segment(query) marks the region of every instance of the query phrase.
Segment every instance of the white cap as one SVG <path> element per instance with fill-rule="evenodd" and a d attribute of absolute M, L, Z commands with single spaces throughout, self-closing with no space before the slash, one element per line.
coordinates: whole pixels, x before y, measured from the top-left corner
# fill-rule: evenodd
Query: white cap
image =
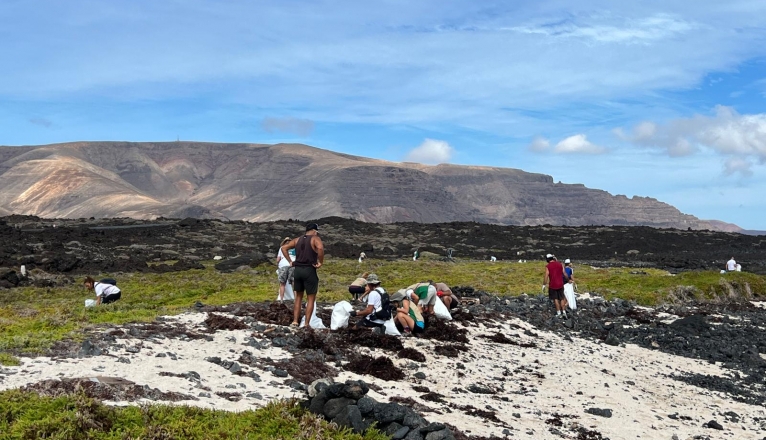
<path fill-rule="evenodd" d="M 566 264 L 570 264 L 571 263 L 570 259 L 565 259 L 564 263 Z"/>
<path fill-rule="evenodd" d="M 549 253 L 549 254 L 546 255 L 546 259 L 549 259 L 554 257 L 554 255 Z"/>

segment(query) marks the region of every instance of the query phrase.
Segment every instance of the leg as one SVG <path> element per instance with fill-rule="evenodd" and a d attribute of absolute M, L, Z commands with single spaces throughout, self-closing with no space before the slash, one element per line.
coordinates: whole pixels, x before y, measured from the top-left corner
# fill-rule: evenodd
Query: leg
<path fill-rule="evenodd" d="M 298 325 L 300 321 L 300 315 L 302 304 L 302 300 L 304 292 L 302 291 L 295 291 L 295 297 L 293 315 L 293 324 Z"/>
<path fill-rule="evenodd" d="M 442 295 L 441 299 L 444 304 L 447 308 L 448 310 L 452 308 L 451 307 L 452 300 L 451 296 L 445 296 L 447 295 L 443 296 Z"/>
<path fill-rule="evenodd" d="M 314 309 L 315 304 L 316 294 L 307 294 L 307 303 L 305 315 L 305 319 L 306 327 L 310 329 L 310 324 Z"/>
<path fill-rule="evenodd" d="M 285 284 L 286 283 L 280 283 L 279 292 L 279 296 L 278 294 L 279 301 L 283 301 L 284 300 Z"/>

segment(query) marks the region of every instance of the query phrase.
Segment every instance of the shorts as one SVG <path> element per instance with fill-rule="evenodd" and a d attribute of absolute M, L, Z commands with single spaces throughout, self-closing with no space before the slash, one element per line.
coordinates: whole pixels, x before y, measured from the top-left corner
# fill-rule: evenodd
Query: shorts
<path fill-rule="evenodd" d="M 361 328 L 374 328 L 383 327 L 385 323 L 377 323 L 370 320 L 365 316 L 365 317 L 357 322 L 356 327 Z"/>
<path fill-rule="evenodd" d="M 296 292 L 304 292 L 308 295 L 317 295 L 319 280 L 315 267 L 311 266 L 299 266 L 294 268 L 294 279 L 293 290 Z"/>
<path fill-rule="evenodd" d="M 112 303 L 118 301 L 121 297 L 121 292 L 116 292 L 118 293 L 111 294 L 103 297 L 101 303 L 102 304 L 107 304 Z"/>
<path fill-rule="evenodd" d="M 289 282 L 291 285 L 294 281 L 294 267 L 288 266 L 278 267 L 278 280 L 280 284 L 286 284 Z"/>
<path fill-rule="evenodd" d="M 554 300 L 565 300 L 564 290 L 563 286 L 562 288 L 556 289 L 550 289 L 549 287 L 549 299 Z"/>
<path fill-rule="evenodd" d="M 366 290 L 366 288 L 362 286 L 351 285 L 348 289 L 349 293 L 356 295 L 364 294 Z"/>
<path fill-rule="evenodd" d="M 460 302 L 456 297 L 452 296 L 451 297 L 451 301 L 449 309 L 451 310 L 456 308 L 459 307 L 460 303 Z"/>
<path fill-rule="evenodd" d="M 416 322 L 414 326 L 411 330 L 413 334 L 420 334 L 424 332 L 425 331 L 425 327 L 424 323 L 418 323 Z M 422 327 L 420 326 L 421 324 L 422 326 Z"/>

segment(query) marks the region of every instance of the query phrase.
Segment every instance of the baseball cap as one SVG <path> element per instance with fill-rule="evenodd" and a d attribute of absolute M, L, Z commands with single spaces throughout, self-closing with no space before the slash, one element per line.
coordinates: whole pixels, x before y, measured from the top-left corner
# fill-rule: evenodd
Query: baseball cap
<path fill-rule="evenodd" d="M 549 254 L 546 255 L 546 259 L 549 259 L 554 258 L 554 255 L 549 253 Z"/>
<path fill-rule="evenodd" d="M 306 231 L 315 230 L 319 230 L 318 224 L 314 223 L 311 223 L 306 225 Z"/>
<path fill-rule="evenodd" d="M 570 259 L 565 259 L 564 263 L 566 264 L 570 264 L 571 263 Z"/>

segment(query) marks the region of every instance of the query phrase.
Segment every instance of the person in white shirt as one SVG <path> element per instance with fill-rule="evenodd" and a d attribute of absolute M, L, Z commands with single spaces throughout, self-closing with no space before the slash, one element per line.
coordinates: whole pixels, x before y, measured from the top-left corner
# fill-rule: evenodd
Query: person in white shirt
<path fill-rule="evenodd" d="M 280 286 L 278 300 L 283 302 L 286 285 L 287 282 L 293 283 L 294 277 L 294 269 L 291 265 L 290 261 L 285 257 L 282 251 L 282 246 L 291 241 L 291 237 L 285 237 L 281 243 L 277 255 L 278 275 L 278 279 Z"/>
<path fill-rule="evenodd" d="M 737 264 L 733 256 L 731 258 L 726 264 L 726 270 L 729 271 L 736 271 L 737 267 Z"/>
<path fill-rule="evenodd" d="M 376 312 L 380 312 L 383 307 L 381 293 L 386 294 L 385 290 L 380 286 L 381 282 L 376 274 L 372 273 L 366 279 L 369 292 L 367 298 L 367 307 L 360 311 L 352 311 L 349 316 L 365 317 L 356 323 L 357 328 L 369 328 L 376 331 L 380 334 L 384 334 L 384 329 L 385 321 L 376 317 Z"/>
<path fill-rule="evenodd" d="M 94 290 L 97 298 L 96 305 L 113 303 L 121 298 L 121 291 L 117 286 L 110 284 L 95 281 L 92 277 L 86 277 L 84 281 L 85 287 L 89 290 Z"/>

